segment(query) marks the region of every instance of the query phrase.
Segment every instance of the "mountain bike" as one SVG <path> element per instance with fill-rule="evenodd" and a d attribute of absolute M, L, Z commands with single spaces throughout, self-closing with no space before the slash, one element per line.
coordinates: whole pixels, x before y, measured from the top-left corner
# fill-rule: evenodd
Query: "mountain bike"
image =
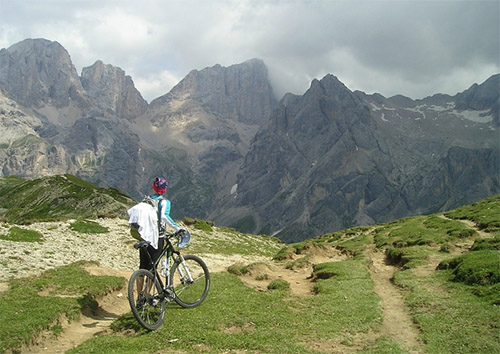
<path fill-rule="evenodd" d="M 151 266 L 150 270 L 138 269 L 131 276 L 128 286 L 128 298 L 133 315 L 142 326 L 149 330 L 154 330 L 160 327 L 164 319 L 166 306 L 168 302 L 174 301 L 183 308 L 192 308 L 198 306 L 204 301 L 208 294 L 210 286 L 210 277 L 208 269 L 203 260 L 193 255 L 182 256 L 174 247 L 171 240 L 177 238 L 178 249 L 189 243 L 190 235 L 187 230 L 180 230 L 170 234 L 165 234 L 165 245 L 157 261 L 153 262 L 148 252 Z M 137 249 L 147 248 L 150 242 L 140 241 L 133 246 Z M 161 263 L 161 271 L 157 270 Z"/>

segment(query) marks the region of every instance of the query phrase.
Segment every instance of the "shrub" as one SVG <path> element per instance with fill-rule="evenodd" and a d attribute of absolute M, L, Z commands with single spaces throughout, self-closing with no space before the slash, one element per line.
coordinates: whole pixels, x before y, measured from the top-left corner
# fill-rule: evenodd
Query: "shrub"
<path fill-rule="evenodd" d="M 70 224 L 70 229 L 77 232 L 84 233 L 94 234 L 99 233 L 108 233 L 109 229 L 105 227 L 102 226 L 96 222 L 87 220 L 80 220 Z"/>
<path fill-rule="evenodd" d="M 495 250 L 483 250 L 479 251 L 469 252 L 461 256 L 448 260 L 444 261 L 439 264 L 438 269 L 452 269 L 453 281 L 462 282 L 469 285 L 479 285 L 483 286 L 492 285 L 500 283 L 500 252 Z"/>
<path fill-rule="evenodd" d="M 276 279 L 269 284 L 267 288 L 270 290 L 286 290 L 290 288 L 290 283 L 282 279 Z"/>
<path fill-rule="evenodd" d="M 18 242 L 42 242 L 41 234 L 36 231 L 24 229 L 16 226 L 12 226 L 9 230 L 8 234 L 4 235 L 0 235 L 0 238 L 6 240 Z"/>

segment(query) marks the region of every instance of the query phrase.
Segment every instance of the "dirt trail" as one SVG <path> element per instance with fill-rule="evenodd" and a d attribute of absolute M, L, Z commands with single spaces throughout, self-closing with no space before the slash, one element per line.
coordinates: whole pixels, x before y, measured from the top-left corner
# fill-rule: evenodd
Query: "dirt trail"
<path fill-rule="evenodd" d="M 309 296 L 313 295 L 314 280 L 311 276 L 313 271 L 313 265 L 326 262 L 341 261 L 346 260 L 348 257 L 333 247 L 329 248 L 318 248 L 320 247 L 307 250 L 309 256 L 308 261 L 304 263 L 301 267 L 294 267 L 291 269 L 286 268 L 285 264 L 272 264 L 272 262 L 266 262 L 266 264 L 259 264 L 251 268 L 248 273 L 240 277 L 246 285 L 260 291 L 266 291 L 269 284 L 276 279 L 282 279 L 286 281 L 290 284 L 290 292 L 295 295 L 302 296 Z M 293 255 L 289 262 L 304 257 L 304 255 Z"/>
<path fill-rule="evenodd" d="M 111 323 L 122 315 L 129 312 L 130 308 L 127 296 L 127 282 L 123 288 L 97 300 L 99 307 L 96 313 L 83 313 L 78 321 L 74 321 L 70 323 L 66 321 L 62 321 L 62 331 L 56 338 L 50 333 L 41 333 L 35 345 L 24 347 L 20 350 L 15 351 L 16 354 L 45 354 L 62 353 L 79 345 L 90 338 L 104 334 L 110 331 L 109 327 Z M 220 258 L 215 255 L 204 255 L 203 258 L 209 267 L 211 272 L 223 271 L 231 264 L 240 261 L 248 262 L 269 261 L 263 257 L 245 257 L 237 256 Z M 133 271 L 112 269 L 94 265 L 89 265 L 84 268 L 92 275 L 99 276 L 99 275 L 120 276 L 124 278 L 128 281 Z M 7 283 L 0 283 L 0 291 L 8 290 Z"/>
<path fill-rule="evenodd" d="M 81 315 L 80 320 L 69 323 L 64 320 L 62 324 L 63 330 L 61 334 L 55 338 L 48 333 L 41 335 L 38 344 L 23 349 L 18 353 L 25 354 L 45 354 L 62 353 L 79 345 L 88 339 L 109 331 L 109 327 L 112 322 L 122 315 L 130 311 L 129 305 L 126 293 L 126 283 L 123 289 L 114 292 L 98 300 L 99 307 L 95 313 L 88 311 Z M 114 270 L 92 266 L 85 269 L 92 275 L 104 275 L 121 276 L 128 280 L 131 272 Z"/>
<path fill-rule="evenodd" d="M 383 322 L 381 326 L 381 331 L 383 335 L 387 335 L 391 337 L 404 348 L 411 353 L 419 353 L 417 349 L 419 345 L 418 339 L 419 331 L 415 325 L 410 315 L 407 313 L 404 299 L 399 290 L 391 281 L 395 271 L 395 267 L 387 264 L 385 255 L 381 252 L 369 251 L 368 256 L 372 262 L 369 268 L 374 285 L 374 290 L 381 299 L 381 303 L 383 315 Z"/>
<path fill-rule="evenodd" d="M 353 352 L 370 342 L 375 342 L 377 336 L 388 335 L 410 353 L 418 353 L 420 344 L 418 340 L 419 331 L 406 309 L 405 301 L 399 289 L 391 281 L 396 268 L 386 263 L 386 258 L 383 252 L 370 251 L 367 255 L 372 261 L 369 270 L 374 283 L 374 291 L 382 300 L 383 322 L 378 333 L 372 333 L 357 339 L 359 345 L 348 347 L 334 341 L 318 342 L 312 347 L 318 350 L 333 353 Z M 251 268 L 250 272 L 240 277 L 246 285 L 260 291 L 265 291 L 271 281 L 278 278 L 288 281 L 291 285 L 290 290 L 294 295 L 303 296 L 311 296 L 314 281 L 311 277 L 312 264 L 344 260 L 348 258 L 333 248 L 327 251 L 318 249 L 306 251 L 313 256 L 309 259 L 310 265 L 300 269 L 286 269 L 284 264 L 260 265 Z M 257 280 L 263 274 L 268 275 L 264 280 Z"/>

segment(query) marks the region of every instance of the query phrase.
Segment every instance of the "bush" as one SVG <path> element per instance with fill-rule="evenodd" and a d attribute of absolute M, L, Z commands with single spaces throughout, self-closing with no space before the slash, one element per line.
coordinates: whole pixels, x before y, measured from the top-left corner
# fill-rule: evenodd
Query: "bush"
<path fill-rule="evenodd" d="M 269 284 L 267 288 L 270 290 L 286 290 L 290 288 L 290 283 L 282 279 L 276 279 Z"/>
<path fill-rule="evenodd" d="M 70 229 L 77 232 L 84 233 L 94 234 L 99 233 L 108 233 L 109 229 L 105 227 L 102 226 L 96 222 L 87 220 L 80 220 L 70 224 Z"/>
<path fill-rule="evenodd" d="M 0 239 L 11 241 L 20 242 L 42 242 L 41 234 L 37 231 L 27 230 L 16 226 L 12 226 L 9 230 L 8 234 L 4 235 L 0 235 Z"/>
<path fill-rule="evenodd" d="M 444 261 L 439 264 L 438 269 L 452 269 L 453 281 L 462 282 L 468 285 L 475 285 L 486 286 L 500 283 L 500 252 L 495 250 L 482 250 L 480 251 L 469 252 L 461 256 L 448 260 Z"/>

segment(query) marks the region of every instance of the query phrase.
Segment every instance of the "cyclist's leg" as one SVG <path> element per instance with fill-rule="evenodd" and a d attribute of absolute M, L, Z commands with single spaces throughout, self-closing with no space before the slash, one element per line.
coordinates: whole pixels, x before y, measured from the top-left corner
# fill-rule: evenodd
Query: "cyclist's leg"
<path fill-rule="evenodd" d="M 164 245 L 164 238 L 159 238 L 158 243 L 158 248 L 156 249 L 151 246 L 148 246 L 147 249 L 140 249 L 140 269 L 150 270 L 156 262 L 160 256 Z M 147 288 L 143 288 L 143 277 L 137 279 L 137 286 L 138 290 L 140 289 L 144 289 L 146 293 L 150 293 L 151 288 L 153 284 L 149 282 L 146 287 Z"/>
<path fill-rule="evenodd" d="M 140 264 L 139 269 L 144 269 L 149 270 L 150 268 L 150 260 L 147 249 L 142 249 L 141 247 L 140 252 Z M 137 294 L 142 295 L 144 295 L 144 278 L 139 276 L 136 280 Z"/>

